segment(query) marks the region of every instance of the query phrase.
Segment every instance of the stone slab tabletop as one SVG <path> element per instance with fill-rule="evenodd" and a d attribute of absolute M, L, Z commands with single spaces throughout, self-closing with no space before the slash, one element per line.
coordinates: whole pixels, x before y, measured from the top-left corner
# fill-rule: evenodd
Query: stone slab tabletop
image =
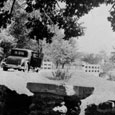
<path fill-rule="evenodd" d="M 93 93 L 94 89 L 93 87 L 76 86 L 68 85 L 65 84 L 65 85 L 48 84 L 42 83 L 35 83 L 29 82 L 28 84 L 27 82 L 27 87 L 29 90 L 30 91 L 35 94 L 38 93 L 50 93 L 55 95 L 66 96 L 68 95 L 69 96 L 75 95 L 79 97 L 81 99 L 83 99 L 89 96 Z"/>

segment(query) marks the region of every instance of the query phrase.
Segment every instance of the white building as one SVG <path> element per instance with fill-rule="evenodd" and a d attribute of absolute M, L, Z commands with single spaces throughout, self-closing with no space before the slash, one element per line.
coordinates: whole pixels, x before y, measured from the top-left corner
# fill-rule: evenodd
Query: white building
<path fill-rule="evenodd" d="M 81 70 L 86 73 L 98 76 L 100 72 L 102 72 L 101 66 L 98 64 L 90 64 L 83 62 L 82 62 L 78 60 L 79 61 L 77 61 L 74 63 L 68 66 L 69 65 L 65 65 L 65 68 L 68 68 L 69 66 L 69 69 L 74 70 L 80 70 L 81 72 Z M 56 68 L 54 64 L 52 64 L 54 63 L 48 60 L 43 60 L 42 64 L 41 69 L 45 69 L 49 70 L 54 69 Z"/>
<path fill-rule="evenodd" d="M 82 66 L 82 70 L 87 73 L 95 75 L 99 75 L 100 72 L 102 72 L 101 66 L 98 64 L 91 64 L 83 63 Z"/>
<path fill-rule="evenodd" d="M 53 62 L 52 62 L 48 60 L 43 60 L 41 67 L 41 69 L 53 69 L 54 67 L 54 66 Z"/>

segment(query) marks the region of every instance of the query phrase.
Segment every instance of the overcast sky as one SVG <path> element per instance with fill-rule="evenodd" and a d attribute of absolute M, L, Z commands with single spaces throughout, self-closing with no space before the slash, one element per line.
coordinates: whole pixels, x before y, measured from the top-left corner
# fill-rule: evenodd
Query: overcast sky
<path fill-rule="evenodd" d="M 108 52 L 112 51 L 112 47 L 115 46 L 115 32 L 113 32 L 109 21 L 107 19 L 108 15 L 109 17 L 109 12 L 110 6 L 101 5 L 101 7 L 96 8 L 89 12 L 89 14 L 85 15 L 80 21 L 85 23 L 82 25 L 86 27 L 85 35 L 79 38 L 78 42 L 80 51 L 91 53 L 96 53 L 100 51 L 101 50 L 106 50 Z"/>

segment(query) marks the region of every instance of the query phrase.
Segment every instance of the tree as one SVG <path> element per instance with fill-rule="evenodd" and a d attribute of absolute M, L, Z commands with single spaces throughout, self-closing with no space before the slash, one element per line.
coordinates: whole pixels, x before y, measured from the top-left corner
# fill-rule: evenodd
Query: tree
<path fill-rule="evenodd" d="M 113 62 L 110 60 L 107 61 L 107 62 L 101 65 L 101 67 L 103 71 L 103 73 L 104 73 L 108 74 L 113 68 L 114 70 L 114 66 L 115 67 Z"/>
<path fill-rule="evenodd" d="M 111 53 L 110 57 L 110 61 L 113 63 L 115 63 L 115 47 L 113 45 L 113 51 Z"/>
<path fill-rule="evenodd" d="M 106 50 L 101 50 L 98 54 L 99 58 L 100 56 L 100 61 L 101 63 L 99 64 L 103 65 L 105 63 L 109 61 L 109 56 L 107 54 Z"/>
<path fill-rule="evenodd" d="M 77 37 L 83 35 L 83 27 L 80 26 L 82 25 L 78 23 L 79 18 L 85 14 L 87 14 L 92 8 L 100 6 L 98 5 L 102 3 L 106 0 L 25 0 L 25 1 L 24 5 L 23 2 L 22 4 L 23 0 L 4 0 L 0 1 L 0 23 L 1 21 L 0 27 L 6 27 L 8 23 L 11 23 L 16 13 L 12 13 L 16 11 L 16 7 L 15 6 L 17 2 L 20 3 L 18 8 L 21 7 L 29 14 L 35 14 L 35 12 L 38 12 L 39 15 L 36 19 L 35 15 L 28 17 L 28 20 L 26 24 L 25 24 L 28 28 L 32 30 L 29 35 L 30 35 L 30 38 L 36 38 L 39 42 L 38 38 L 39 39 L 47 38 L 47 42 L 51 42 L 51 39 L 55 33 L 55 26 L 58 26 L 59 28 L 64 30 L 64 35 L 65 33 L 64 39 L 68 40 L 69 39 L 72 37 Z M 9 3 L 11 3 L 10 7 L 6 8 L 4 8 L 4 2 L 9 2 L 7 1 L 12 1 Z M 59 4 L 64 4 L 64 7 L 60 7 L 62 6 Z M 53 32 L 52 30 L 51 28 L 53 28 Z M 24 6 L 23 8 L 22 5 Z"/>
<path fill-rule="evenodd" d="M 28 49 L 30 49 L 34 51 L 38 51 L 39 53 L 40 48 L 41 48 L 38 44 L 36 40 L 30 39 L 23 48 Z"/>
<path fill-rule="evenodd" d="M 52 43 L 50 44 L 45 43 L 43 49 L 43 50 L 45 57 L 46 58 L 50 59 L 56 66 L 57 67 L 59 67 L 61 64 L 62 68 L 64 68 L 65 64 L 72 64 L 70 63 L 74 62 L 78 55 L 76 46 L 75 45 L 75 41 L 72 40 L 72 39 L 68 41 L 67 40 L 59 39 L 54 39 Z"/>
<path fill-rule="evenodd" d="M 1 62 L 4 56 L 4 53 L 3 48 L 0 48 L 0 62 Z"/>
<path fill-rule="evenodd" d="M 34 1 L 30 0 L 27 0 L 27 6 L 26 11 L 28 12 L 32 12 L 36 10 L 39 10 L 40 18 L 40 20 L 38 21 L 42 22 L 43 26 L 47 27 L 45 28 L 49 27 L 49 25 L 53 27 L 54 29 L 53 33 L 55 34 L 55 26 L 56 24 L 59 28 L 64 30 L 64 35 L 65 33 L 64 39 L 68 40 L 69 39 L 72 37 L 77 37 L 83 35 L 83 27 L 78 23 L 78 19 L 82 16 L 87 13 L 94 7 L 99 5 L 103 0 L 99 1 L 101 2 L 94 0 L 96 1 L 88 0 L 55 0 L 47 0 L 49 1 L 43 0 Z M 42 37 L 39 35 L 40 36 L 36 35 L 39 34 L 34 30 L 31 36 L 36 36 L 38 40 L 38 37 Z M 60 2 L 66 5 L 63 7 L 60 6 Z M 31 19 L 29 24 L 31 28 L 32 26 L 32 24 L 31 24 L 34 19 L 31 21 Z M 36 26 L 37 30 L 41 27 L 37 26 Z M 42 26 L 40 30 L 43 29 Z M 47 35 L 46 38 L 48 37 Z"/>
<path fill-rule="evenodd" d="M 92 64 L 99 64 L 99 63 L 101 59 L 102 58 L 98 55 L 92 54 L 88 54 L 84 56 L 83 56 L 81 60 L 87 63 Z"/>
<path fill-rule="evenodd" d="M 23 12 L 19 11 L 18 10 L 18 14 L 16 14 L 14 20 L 8 30 L 8 33 L 14 37 L 15 39 L 16 37 L 17 46 L 15 47 L 22 48 L 25 46 L 26 46 L 27 42 L 28 44 L 29 39 L 28 35 L 29 29 L 28 31 L 25 25 L 25 24 L 27 20 L 27 14 Z"/>
<path fill-rule="evenodd" d="M 16 43 L 13 37 L 5 35 L 3 36 L 1 33 L 0 38 L 0 47 L 3 49 L 4 55 L 3 57 L 6 57 L 9 53 L 11 49 L 12 48 L 16 46 Z"/>
<path fill-rule="evenodd" d="M 107 0 L 107 4 L 113 5 L 112 6 L 109 12 L 110 12 L 110 16 L 108 17 L 108 21 L 112 22 L 111 23 L 112 30 L 115 31 L 115 1 L 113 0 Z"/>

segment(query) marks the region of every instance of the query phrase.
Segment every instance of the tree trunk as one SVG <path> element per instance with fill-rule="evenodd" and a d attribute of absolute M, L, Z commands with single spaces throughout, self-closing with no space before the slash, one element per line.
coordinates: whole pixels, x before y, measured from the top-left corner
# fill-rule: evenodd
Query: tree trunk
<path fill-rule="evenodd" d="M 10 12 L 11 15 L 14 7 L 14 3 L 15 5 L 16 0 L 13 0 L 12 6 Z"/>
<path fill-rule="evenodd" d="M 58 62 L 56 62 L 56 70 L 58 67 Z"/>
<path fill-rule="evenodd" d="M 62 64 L 62 69 L 64 69 L 65 63 Z"/>

